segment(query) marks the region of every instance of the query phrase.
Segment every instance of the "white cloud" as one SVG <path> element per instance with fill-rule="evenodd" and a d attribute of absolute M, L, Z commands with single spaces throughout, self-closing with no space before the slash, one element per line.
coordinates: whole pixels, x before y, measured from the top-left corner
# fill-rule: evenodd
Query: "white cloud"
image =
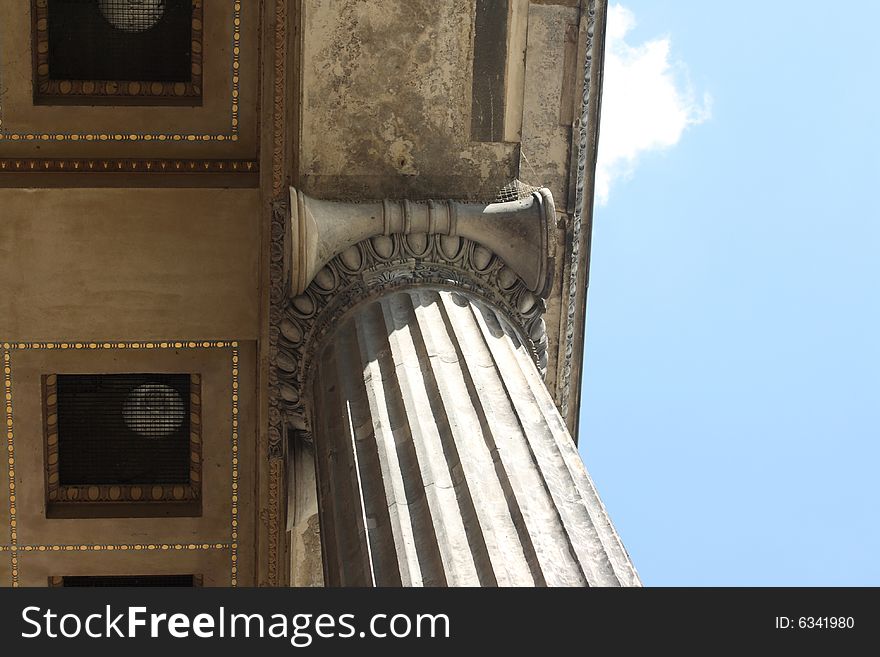
<path fill-rule="evenodd" d="M 670 58 L 671 40 L 667 37 L 654 39 L 634 46 L 627 43 L 626 36 L 636 25 L 634 13 L 619 4 L 609 6 L 606 40 L 605 67 L 598 160 L 596 178 L 596 196 L 600 204 L 606 205 L 614 181 L 633 175 L 641 153 L 669 148 L 677 144 L 686 128 L 704 122 L 710 117 L 711 97 L 706 93 L 700 102 L 696 100 L 692 88 L 686 81 L 686 71 L 683 64 L 672 62 Z"/>

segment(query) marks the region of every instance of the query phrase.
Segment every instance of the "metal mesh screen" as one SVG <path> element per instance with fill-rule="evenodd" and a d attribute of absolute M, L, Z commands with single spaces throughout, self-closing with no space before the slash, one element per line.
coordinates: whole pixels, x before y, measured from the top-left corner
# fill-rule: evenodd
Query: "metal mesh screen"
<path fill-rule="evenodd" d="M 193 575 L 132 575 L 130 576 L 66 576 L 62 578 L 62 587 L 195 587 L 195 579 Z"/>
<path fill-rule="evenodd" d="M 498 194 L 496 195 L 495 202 L 508 202 L 528 198 L 533 192 L 538 191 L 541 187 L 536 187 L 523 182 L 517 179 L 514 179 L 499 190 Z"/>
<path fill-rule="evenodd" d="M 102 15 L 114 28 L 126 32 L 142 32 L 152 28 L 161 20 L 166 9 L 166 0 L 97 0 L 99 9 Z"/>
<path fill-rule="evenodd" d="M 109 375 L 57 375 L 59 475 L 61 485 L 140 484 L 165 484 L 188 483 L 190 470 L 190 374 L 113 374 Z"/>
<path fill-rule="evenodd" d="M 48 0 L 48 26 L 49 78 L 55 80 L 89 80 L 186 82 L 191 79 L 192 0 Z"/>

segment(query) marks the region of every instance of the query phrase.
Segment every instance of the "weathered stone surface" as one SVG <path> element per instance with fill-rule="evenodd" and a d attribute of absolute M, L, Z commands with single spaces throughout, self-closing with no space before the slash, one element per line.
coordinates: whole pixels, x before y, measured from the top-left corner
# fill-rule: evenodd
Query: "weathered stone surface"
<path fill-rule="evenodd" d="M 561 103 L 568 100 L 569 87 L 576 83 L 575 62 L 570 60 L 572 71 L 565 71 L 567 49 L 566 30 L 574 28 L 575 34 L 581 17 L 577 7 L 531 4 L 529 11 L 529 25 L 525 75 L 525 90 L 521 149 L 526 162 L 522 165 L 521 178 L 549 188 L 557 202 L 557 208 L 563 212 L 571 212 L 568 202 L 569 174 L 572 122 L 565 123 L 561 120 L 562 110 Z"/>
<path fill-rule="evenodd" d="M 472 67 L 474 0 L 365 0 L 341 3 L 334 0 L 309 0 L 303 4 L 303 100 L 299 186 L 312 196 L 328 198 L 436 197 L 489 199 L 516 174 L 518 149 L 514 142 L 471 142 Z"/>
<path fill-rule="evenodd" d="M 291 447 L 293 453 L 288 462 L 288 530 L 290 537 L 290 585 L 296 587 L 315 587 L 324 585 L 322 552 L 314 454 L 312 449 L 301 441 L 294 438 Z"/>

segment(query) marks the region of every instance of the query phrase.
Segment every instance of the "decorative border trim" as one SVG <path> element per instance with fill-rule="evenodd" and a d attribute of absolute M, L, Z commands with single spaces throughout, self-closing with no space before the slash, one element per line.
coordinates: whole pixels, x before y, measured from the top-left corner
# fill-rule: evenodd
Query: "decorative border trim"
<path fill-rule="evenodd" d="M 191 81 L 187 83 L 181 82 L 88 80 L 63 80 L 49 79 L 49 69 L 48 0 L 31 0 L 32 9 L 34 64 L 34 97 L 37 104 L 50 104 L 55 100 L 61 104 L 76 99 L 83 104 L 94 102 L 111 105 L 115 99 L 149 99 L 151 104 L 178 104 L 181 100 L 201 102 L 202 92 L 203 14 L 203 0 L 192 0 L 191 35 Z M 168 99 L 177 102 L 167 103 Z"/>
<path fill-rule="evenodd" d="M 213 134 L 179 133 L 134 133 L 128 134 L 118 133 L 30 133 L 12 132 L 7 129 L 3 114 L 3 106 L 0 102 L 0 141 L 54 141 L 61 142 L 82 140 L 89 141 L 137 142 L 144 141 L 186 141 L 191 142 L 238 141 L 239 137 L 240 66 L 241 40 L 241 0 L 231 0 L 233 12 L 233 25 L 231 51 L 232 95 L 230 106 L 230 124 L 228 132 Z"/>
<path fill-rule="evenodd" d="M 132 159 L 95 158 L 83 159 L 55 159 L 0 158 L 0 172 L 21 173 L 44 173 L 48 172 L 79 173 L 173 173 L 259 173 L 259 162 L 252 160 L 190 160 Z"/>
<path fill-rule="evenodd" d="M 280 506 L 282 493 L 284 462 L 283 457 L 269 458 L 268 497 L 268 554 L 267 575 L 270 586 L 281 586 L 281 574 L 279 566 L 283 530 L 280 521 Z"/>
<path fill-rule="evenodd" d="M 231 460 L 232 468 L 231 491 L 231 507 L 230 580 L 231 587 L 237 586 L 238 532 L 238 481 L 239 477 L 238 462 L 238 418 L 239 408 L 238 404 L 239 386 L 239 353 L 237 348 L 233 347 L 231 361 L 232 383 L 232 415 L 231 419 L 232 429 L 232 453 Z"/>
<path fill-rule="evenodd" d="M 239 344 L 237 341 L 140 341 L 136 342 L 126 341 L 104 341 L 102 342 L 3 342 L 1 347 L 5 350 L 38 350 L 43 349 L 47 350 L 58 349 L 84 350 L 121 349 L 200 349 L 238 348 Z"/>
<path fill-rule="evenodd" d="M 231 559 L 230 576 L 231 586 L 237 586 L 237 571 L 238 461 L 238 383 L 239 341 L 172 341 L 34 342 L 20 342 L 2 341 L 4 391 L 8 461 L 8 479 L 10 508 L 9 543 L 0 544 L 0 552 L 10 553 L 12 587 L 18 587 L 18 552 L 46 552 L 157 551 L 229 550 Z M 15 350 L 56 350 L 157 349 L 232 349 L 231 369 L 233 398 L 232 405 L 233 429 L 231 434 L 233 510 L 230 522 L 230 534 L 233 538 L 233 542 L 199 543 L 95 544 L 45 545 L 18 545 L 16 511 L 13 409 L 11 352 Z"/>
<path fill-rule="evenodd" d="M 16 505 L 14 430 L 12 396 L 12 374 L 11 355 L 9 345 L 3 344 L 3 361 L 5 409 L 8 462 L 9 524 L 11 564 L 11 578 L 13 587 L 18 587 L 18 557 Z"/>
<path fill-rule="evenodd" d="M 230 548 L 229 543 L 217 543 L 183 544 L 97 544 L 30 545 L 18 547 L 21 552 L 90 552 L 113 551 L 158 551 L 185 552 L 219 550 L 226 550 Z"/>
<path fill-rule="evenodd" d="M 289 204 L 287 199 L 273 202 L 270 232 L 271 236 L 269 274 L 270 279 L 269 346 L 269 419 L 268 438 L 270 459 L 284 459 L 284 451 L 282 447 L 282 439 L 284 432 L 282 421 L 280 371 L 278 366 L 280 329 L 287 302 L 285 294 L 284 275 L 285 222 L 289 221 Z M 273 484 L 270 480 L 270 493 Z"/>
<path fill-rule="evenodd" d="M 289 193 L 285 184 L 288 175 L 285 170 L 287 77 L 288 0 L 274 0 L 274 41 L 272 117 L 272 201 L 270 222 L 268 278 L 269 290 L 268 365 L 268 435 L 269 466 L 266 503 L 267 507 L 266 527 L 267 535 L 266 564 L 266 578 L 269 586 L 282 586 L 285 582 L 280 565 L 284 527 L 281 518 L 284 460 L 283 436 L 285 432 L 282 422 L 280 404 L 279 371 L 277 365 L 279 326 L 285 300 L 283 274 L 285 224 L 289 214 Z M 295 14 L 298 18 L 303 11 L 300 4 Z"/>
<path fill-rule="evenodd" d="M 586 190 L 587 160 L 591 132 L 596 133 L 598 126 L 589 121 L 593 104 L 598 102 L 595 86 L 601 83 L 601 69 L 598 75 L 594 75 L 594 40 L 596 31 L 597 15 L 596 0 L 590 0 L 586 9 L 587 17 L 587 28 L 585 54 L 583 96 L 578 138 L 576 188 L 574 214 L 572 221 L 572 246 L 568 284 L 565 289 L 568 297 L 564 310 L 566 314 L 565 335 L 565 348 L 562 352 L 564 360 L 559 388 L 560 413 L 567 422 L 572 398 L 572 359 L 575 353 L 574 344 L 574 332 L 579 309 L 579 286 L 581 249 L 584 238 L 584 215 L 592 215 L 593 189 Z M 586 194 L 590 192 L 589 208 L 586 207 Z M 595 168 L 595 152 L 591 164 Z M 588 241 L 584 248 L 589 249 Z"/>
<path fill-rule="evenodd" d="M 231 133 L 233 141 L 238 140 L 239 112 L 240 57 L 241 49 L 240 45 L 241 37 L 241 2 L 238 0 L 233 1 L 233 28 L 232 51 L 232 71 L 231 78 L 232 82 L 231 125 Z"/>
<path fill-rule="evenodd" d="M 275 0 L 274 70 L 273 125 L 273 152 L 272 156 L 273 176 L 272 182 L 273 198 L 277 199 L 281 197 L 284 191 L 284 181 L 285 113 L 286 68 L 285 63 L 287 55 L 287 0 Z"/>
<path fill-rule="evenodd" d="M 200 501 L 201 497 L 202 477 L 202 427 L 201 378 L 199 374 L 190 374 L 190 479 L 189 484 L 123 485 L 61 485 L 59 474 L 60 463 L 59 452 L 57 393 L 57 374 L 43 376 L 44 428 L 45 468 L 46 472 L 46 508 L 57 503 L 74 504 L 85 507 L 96 504 L 141 503 L 145 502 L 153 504 Z"/>

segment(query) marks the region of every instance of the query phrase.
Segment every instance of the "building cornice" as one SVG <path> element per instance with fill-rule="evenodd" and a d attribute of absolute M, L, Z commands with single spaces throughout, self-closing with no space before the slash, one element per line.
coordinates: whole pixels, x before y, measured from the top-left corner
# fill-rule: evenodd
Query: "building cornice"
<path fill-rule="evenodd" d="M 565 346 L 560 351 L 561 359 L 558 392 L 560 411 L 568 422 L 572 435 L 577 439 L 585 321 L 595 186 L 595 174 L 598 149 L 600 111 L 607 11 L 607 0 L 582 0 L 582 25 L 585 25 L 587 41 L 585 50 L 583 95 L 580 118 L 577 124 L 576 138 L 577 158 L 575 210 L 572 221 L 571 251 L 569 261 L 569 272 L 564 290 L 566 296 L 564 330 L 559 342 Z"/>

